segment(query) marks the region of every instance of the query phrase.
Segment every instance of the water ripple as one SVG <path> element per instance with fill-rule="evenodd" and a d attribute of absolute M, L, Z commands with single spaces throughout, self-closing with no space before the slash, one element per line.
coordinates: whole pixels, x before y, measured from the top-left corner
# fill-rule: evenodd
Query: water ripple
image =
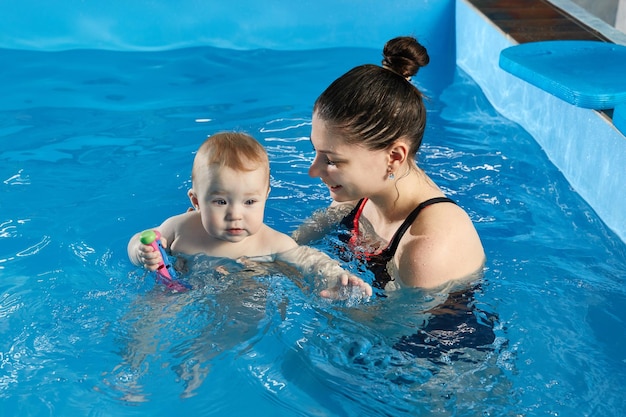
<path fill-rule="evenodd" d="M 35 255 L 41 251 L 44 248 L 50 244 L 51 240 L 51 236 L 44 235 L 39 242 L 21 251 L 16 254 L 17 257 L 23 257 Z"/>
<path fill-rule="evenodd" d="M 15 174 L 3 181 L 5 183 L 3 184 L 12 185 L 27 185 L 31 184 L 29 176 L 24 176 L 22 175 L 24 170 L 20 169 L 17 174 Z"/>

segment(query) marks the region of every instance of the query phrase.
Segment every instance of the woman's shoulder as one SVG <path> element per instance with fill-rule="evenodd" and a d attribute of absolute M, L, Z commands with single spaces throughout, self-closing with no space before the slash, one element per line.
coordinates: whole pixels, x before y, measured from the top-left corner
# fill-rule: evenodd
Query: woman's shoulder
<path fill-rule="evenodd" d="M 412 226 L 397 251 L 400 274 L 404 281 L 408 279 L 423 282 L 429 282 L 431 285 L 415 285 L 425 287 L 433 287 L 450 280 L 463 278 L 475 272 L 483 265 L 485 256 L 483 247 L 478 234 L 467 212 L 455 204 L 437 204 L 422 211 Z"/>
<path fill-rule="evenodd" d="M 463 208 L 452 200 L 439 199 L 441 200 L 423 207 L 418 216 L 412 225 L 412 229 L 418 232 L 436 232 L 441 228 L 447 229 L 464 225 L 470 225 L 473 229 L 473 225 L 469 216 Z"/>
<path fill-rule="evenodd" d="M 432 246 L 431 250 L 463 249 L 463 246 L 468 244 L 481 245 L 477 232 L 471 219 L 467 212 L 461 207 L 455 204 L 449 203 L 441 203 L 435 204 L 424 209 L 412 225 L 410 234 L 417 239 L 418 245 L 424 241 L 430 243 L 426 246 Z"/>

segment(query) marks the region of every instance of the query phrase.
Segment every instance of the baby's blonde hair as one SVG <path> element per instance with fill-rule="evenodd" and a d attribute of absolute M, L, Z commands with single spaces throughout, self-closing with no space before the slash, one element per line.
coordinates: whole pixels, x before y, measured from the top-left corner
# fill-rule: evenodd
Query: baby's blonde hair
<path fill-rule="evenodd" d="M 244 133 L 234 132 L 221 132 L 211 136 L 200 146 L 194 159 L 192 170 L 192 182 L 195 180 L 198 170 L 215 165 L 222 167 L 227 167 L 237 171 L 253 171 L 260 168 L 266 168 L 268 175 L 268 184 L 269 182 L 269 159 L 265 148 L 255 139 L 251 136 Z"/>

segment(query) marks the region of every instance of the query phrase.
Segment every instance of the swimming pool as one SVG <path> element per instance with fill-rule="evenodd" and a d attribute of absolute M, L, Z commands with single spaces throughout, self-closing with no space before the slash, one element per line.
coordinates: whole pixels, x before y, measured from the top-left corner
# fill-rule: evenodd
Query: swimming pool
<path fill-rule="evenodd" d="M 498 315 L 493 348 L 486 352 L 465 351 L 461 359 L 416 357 L 393 347 L 400 335 L 411 334 L 424 318 L 419 312 L 436 301 L 431 295 L 411 290 L 350 307 L 321 301 L 276 270 L 241 277 L 236 285 L 209 274 L 216 260 L 200 259 L 190 276 L 197 289 L 185 295 L 167 295 L 128 263 L 124 248 L 130 234 L 185 209 L 192 154 L 206 134 L 225 129 L 246 130 L 264 142 L 272 162 L 272 191 L 267 212 L 267 222 L 287 233 L 314 210 L 328 204 L 327 191 L 305 173 L 313 156 L 308 140 L 312 101 L 334 77 L 354 65 L 380 60 L 380 48 L 343 48 L 276 51 L 199 47 L 151 52 L 0 50 L 4 83 L 0 83 L 1 184 L 0 217 L 0 398 L 4 415 L 36 416 L 213 415 L 618 415 L 624 407 L 625 298 L 626 247 L 564 179 L 532 137 L 518 125 L 498 114 L 472 79 L 458 67 L 444 78 L 417 77 L 429 95 L 429 125 L 419 162 L 476 220 L 489 257 L 484 283 L 476 298 L 481 309 Z M 401 325 L 392 321 L 401 309 L 415 309 L 415 320 Z"/>

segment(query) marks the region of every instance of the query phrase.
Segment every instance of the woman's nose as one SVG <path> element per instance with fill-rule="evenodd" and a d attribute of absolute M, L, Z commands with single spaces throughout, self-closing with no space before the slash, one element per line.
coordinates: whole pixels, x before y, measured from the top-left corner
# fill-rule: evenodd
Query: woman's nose
<path fill-rule="evenodd" d="M 308 175 L 313 178 L 317 177 L 321 177 L 320 159 L 319 155 L 316 154 L 315 158 L 314 158 L 308 171 Z"/>

